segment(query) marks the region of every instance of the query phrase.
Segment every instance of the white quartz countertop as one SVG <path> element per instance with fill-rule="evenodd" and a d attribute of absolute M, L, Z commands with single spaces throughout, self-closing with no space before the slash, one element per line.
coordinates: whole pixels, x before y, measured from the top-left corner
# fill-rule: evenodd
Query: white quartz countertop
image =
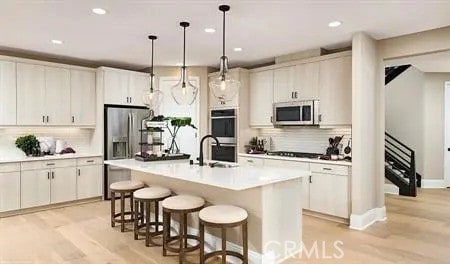
<path fill-rule="evenodd" d="M 38 157 L 32 157 L 22 156 L 0 157 L 0 163 L 23 162 L 35 161 L 48 160 L 69 159 L 79 158 L 92 157 L 96 157 L 103 156 L 102 154 L 88 153 L 70 153 L 66 154 L 61 154 L 49 155 Z"/>
<path fill-rule="evenodd" d="M 338 160 L 325 160 L 317 159 L 303 158 L 291 157 L 275 156 L 264 154 L 252 154 L 240 153 L 237 155 L 242 157 L 261 158 L 267 159 L 282 160 L 294 161 L 303 162 L 317 163 L 326 164 L 341 165 L 348 166 L 352 166 L 352 163 L 348 161 Z"/>
<path fill-rule="evenodd" d="M 260 167 L 241 165 L 236 167 L 228 168 L 211 167 L 207 166 L 190 165 L 188 160 L 174 161 L 148 162 L 137 161 L 133 159 L 124 159 L 122 160 L 110 160 L 104 161 L 105 164 L 133 170 L 191 182 L 213 186 L 238 191 L 258 187 L 271 184 L 310 176 L 310 172 L 296 169 L 273 167 L 266 166 Z"/>

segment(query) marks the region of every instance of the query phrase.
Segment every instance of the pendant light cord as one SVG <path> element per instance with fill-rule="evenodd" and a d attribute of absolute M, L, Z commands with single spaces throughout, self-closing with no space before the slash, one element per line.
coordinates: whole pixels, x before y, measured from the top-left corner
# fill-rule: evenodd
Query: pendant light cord
<path fill-rule="evenodd" d="M 186 46 L 186 27 L 182 27 L 184 28 L 183 39 L 183 68 L 185 68 L 185 62 Z"/>
<path fill-rule="evenodd" d="M 226 14 L 225 16 L 226 11 L 223 11 L 223 33 L 222 31 L 223 35 L 223 57 L 225 57 L 225 18 Z"/>

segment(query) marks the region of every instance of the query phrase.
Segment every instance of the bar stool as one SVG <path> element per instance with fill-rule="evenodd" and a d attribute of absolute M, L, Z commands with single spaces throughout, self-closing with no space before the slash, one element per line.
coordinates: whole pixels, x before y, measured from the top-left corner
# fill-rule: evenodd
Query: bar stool
<path fill-rule="evenodd" d="M 201 210 L 199 214 L 200 222 L 200 264 L 204 264 L 207 259 L 216 256 L 222 256 L 222 263 L 225 264 L 227 255 L 236 257 L 242 260 L 244 264 L 248 264 L 248 234 L 247 225 L 248 213 L 243 209 L 235 206 L 227 205 L 216 205 L 207 207 Z M 222 246 L 221 250 L 212 252 L 205 254 L 204 247 L 205 226 L 207 227 L 220 228 L 221 232 Z M 237 252 L 226 250 L 226 228 L 238 227 L 236 226 L 242 226 L 243 250 L 243 255 Z"/>
<path fill-rule="evenodd" d="M 155 246 L 160 246 L 163 244 L 159 244 L 153 241 L 153 238 L 157 236 L 162 235 L 163 231 L 159 230 L 159 226 L 163 227 L 163 223 L 159 221 L 159 203 L 165 199 L 171 196 L 171 190 L 163 187 L 157 186 L 150 186 L 152 187 L 144 188 L 140 189 L 134 192 L 135 207 L 134 226 L 134 238 L 136 241 L 139 237 L 139 235 L 145 236 L 145 244 L 148 248 L 150 245 Z M 154 221 L 150 221 L 151 207 L 152 203 L 154 207 Z M 150 232 L 150 227 L 153 226 L 155 230 L 154 232 Z M 140 230 L 144 228 L 146 229 L 144 231 Z M 139 220 L 142 222 L 139 225 Z M 144 214 L 145 216 L 145 222 L 144 219 Z"/>
<path fill-rule="evenodd" d="M 166 199 L 162 202 L 163 210 L 163 256 L 167 256 L 167 251 L 179 254 L 179 263 L 183 263 L 185 254 L 186 253 L 194 251 L 198 249 L 200 245 L 200 237 L 193 235 L 187 233 L 187 217 L 189 213 L 198 212 L 203 208 L 205 201 L 200 197 L 188 195 L 179 195 L 177 196 L 173 196 Z M 180 216 L 179 219 L 180 226 L 178 235 L 172 237 L 170 234 L 171 229 L 170 222 L 172 214 L 176 214 Z M 198 244 L 194 246 L 188 246 L 188 239 L 197 240 Z M 176 248 L 169 244 L 175 241 L 179 241 L 179 247 Z"/>
<path fill-rule="evenodd" d="M 144 183 L 140 181 L 130 181 L 122 181 L 113 183 L 110 185 L 111 199 L 111 226 L 115 228 L 115 223 L 121 223 L 121 232 L 125 232 L 125 223 L 132 223 L 134 220 L 133 199 L 133 195 L 134 191 L 144 187 Z M 120 212 L 116 214 L 115 209 L 115 205 L 116 193 L 120 193 Z M 130 201 L 130 211 L 125 211 L 125 201 L 126 195 L 129 195 Z M 125 219 L 125 215 L 129 215 L 130 217 L 129 219 Z M 116 218 L 120 216 L 120 220 Z"/>

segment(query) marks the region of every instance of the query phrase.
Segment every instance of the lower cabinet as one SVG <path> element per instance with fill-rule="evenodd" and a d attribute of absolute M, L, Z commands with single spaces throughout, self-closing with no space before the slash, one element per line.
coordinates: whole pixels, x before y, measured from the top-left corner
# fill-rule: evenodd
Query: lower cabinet
<path fill-rule="evenodd" d="M 21 171 L 21 208 L 26 208 L 38 206 L 46 205 L 50 203 L 50 177 L 51 171 L 47 169 L 43 169 L 39 170 Z"/>
<path fill-rule="evenodd" d="M 17 162 L 17 164 L 12 164 L 0 165 L 0 212 L 20 209 L 20 166 Z"/>
<path fill-rule="evenodd" d="M 58 203 L 76 200 L 76 167 L 66 167 L 64 168 L 56 168 L 51 170 L 51 188 L 50 203 Z"/>
<path fill-rule="evenodd" d="M 89 166 L 81 166 L 77 168 L 77 179 L 76 184 L 77 188 L 77 199 L 82 199 L 100 196 L 102 195 L 103 165 L 91 165 Z"/>

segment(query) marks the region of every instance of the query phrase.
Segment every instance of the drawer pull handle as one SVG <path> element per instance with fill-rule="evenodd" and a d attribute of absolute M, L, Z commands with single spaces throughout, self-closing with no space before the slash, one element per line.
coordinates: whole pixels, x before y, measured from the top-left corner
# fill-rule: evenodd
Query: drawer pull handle
<path fill-rule="evenodd" d="M 94 162 L 94 160 L 88 160 L 85 162 L 90 163 Z"/>
<path fill-rule="evenodd" d="M 54 166 L 56 164 L 54 163 L 47 163 L 47 166 Z"/>
<path fill-rule="evenodd" d="M 254 162 L 253 160 L 247 160 L 247 162 L 251 163 L 255 163 Z"/>
<path fill-rule="evenodd" d="M 329 168 L 323 168 L 323 170 L 331 171 L 333 169 Z"/>

